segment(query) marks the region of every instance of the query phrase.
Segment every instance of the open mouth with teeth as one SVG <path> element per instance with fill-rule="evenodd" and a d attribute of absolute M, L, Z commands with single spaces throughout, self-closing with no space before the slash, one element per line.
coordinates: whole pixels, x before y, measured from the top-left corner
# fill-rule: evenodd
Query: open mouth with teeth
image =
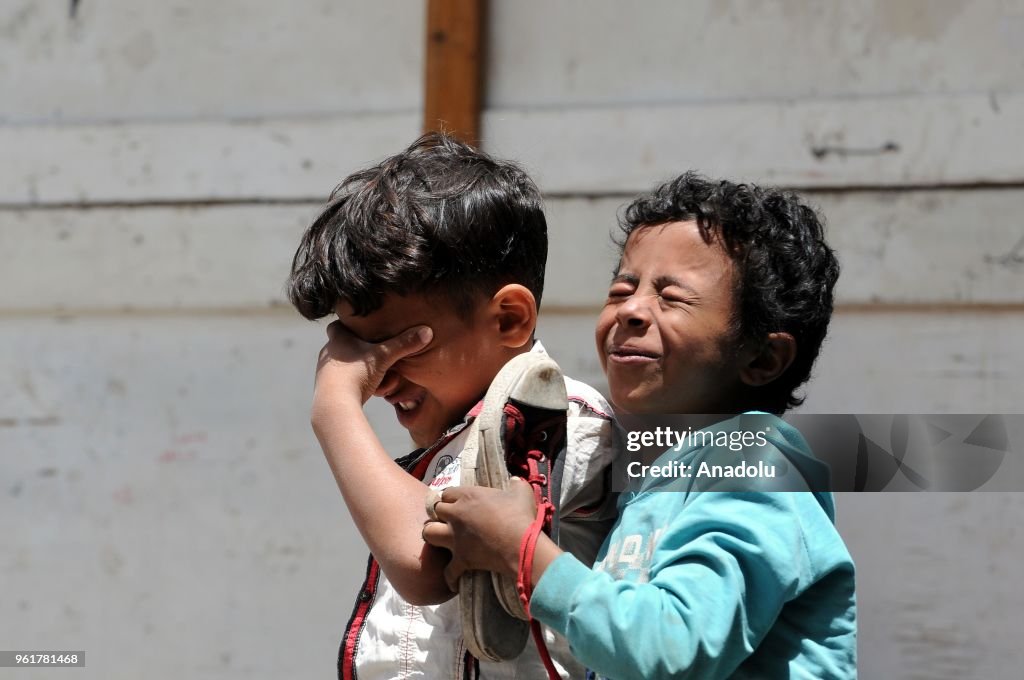
<path fill-rule="evenodd" d="M 419 408 L 425 399 L 427 393 L 416 390 L 401 390 L 405 393 L 401 395 L 395 395 L 386 399 L 391 403 L 400 422 L 404 426 L 411 422 L 411 419 L 415 417 Z"/>

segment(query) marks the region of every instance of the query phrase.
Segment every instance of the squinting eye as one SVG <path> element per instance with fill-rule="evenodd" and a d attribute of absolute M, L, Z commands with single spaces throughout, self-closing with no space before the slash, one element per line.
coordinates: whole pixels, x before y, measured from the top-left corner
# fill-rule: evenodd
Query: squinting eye
<path fill-rule="evenodd" d="M 659 294 L 659 298 L 666 303 L 676 305 L 689 305 L 693 299 L 686 295 L 686 294 L 674 291 L 663 291 Z"/>
<path fill-rule="evenodd" d="M 615 285 L 610 288 L 608 292 L 608 298 L 622 298 L 630 296 L 633 292 L 632 287 L 620 285 Z"/>

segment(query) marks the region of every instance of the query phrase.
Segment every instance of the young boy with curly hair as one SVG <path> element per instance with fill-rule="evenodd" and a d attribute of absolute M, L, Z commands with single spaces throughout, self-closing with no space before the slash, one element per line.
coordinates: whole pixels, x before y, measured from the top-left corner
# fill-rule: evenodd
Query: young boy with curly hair
<path fill-rule="evenodd" d="M 794 392 L 808 377 L 827 331 L 839 268 L 816 214 L 793 194 L 725 181 L 716 182 L 688 173 L 635 200 L 625 212 L 621 256 L 596 328 L 597 348 L 617 413 L 644 416 L 684 413 L 707 432 L 739 432 L 752 417 L 765 439 L 755 453 L 786 468 L 805 491 L 779 491 L 775 480 L 695 484 L 700 462 L 737 460 L 732 451 L 698 437 L 663 452 L 651 467 L 691 470 L 691 478 L 638 477 L 619 498 L 620 517 L 601 549 L 594 567 L 561 550 L 543 535 L 531 537 L 534 498 L 525 484 L 513 484 L 508 491 L 476 488 L 446 490 L 425 533 L 427 541 L 454 551 L 446 576 L 454 580 L 464 569 L 485 569 L 517 579 L 532 616 L 565 636 L 578 659 L 603 678 L 852 678 L 856 676 L 856 611 L 853 561 L 834 525 L 834 503 L 827 488 L 828 467 L 814 458 L 800 433 L 776 416 L 802 401 Z"/>

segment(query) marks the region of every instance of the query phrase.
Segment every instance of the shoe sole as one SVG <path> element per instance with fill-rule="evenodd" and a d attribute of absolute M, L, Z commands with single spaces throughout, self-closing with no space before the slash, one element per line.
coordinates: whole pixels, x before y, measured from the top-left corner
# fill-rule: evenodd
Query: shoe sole
<path fill-rule="evenodd" d="M 496 662 L 514 659 L 525 649 L 530 633 L 528 624 L 508 614 L 496 596 L 490 573 L 483 571 L 468 571 L 461 576 L 459 582 L 459 598 L 463 637 L 468 650 L 475 658 Z M 479 458 L 478 420 L 471 424 L 467 443 L 461 455 L 461 486 L 476 486 Z"/>
<path fill-rule="evenodd" d="M 543 354 L 525 353 L 512 358 L 501 370 L 488 388 L 481 412 L 471 425 L 471 430 L 461 456 L 461 484 L 507 489 L 511 478 L 507 469 L 502 433 L 505 402 L 514 401 L 527 406 L 556 411 L 565 411 L 568 405 L 564 382 L 560 368 L 555 362 Z M 528 618 L 519 600 L 515 579 L 481 571 L 472 571 L 464 574 L 459 581 L 459 596 L 464 639 L 470 652 L 477 658 L 493 661 L 515 659 L 524 649 L 530 634 Z"/>
<path fill-rule="evenodd" d="M 507 400 L 526 406 L 551 411 L 566 411 L 568 404 L 563 375 L 557 363 L 544 354 L 526 353 L 513 358 L 499 374 L 503 378 L 488 390 L 488 398 L 494 389 L 495 399 L 485 399 L 483 409 L 479 417 L 482 450 L 478 457 L 477 484 L 494 488 L 507 489 L 512 479 L 507 469 L 504 446 L 502 439 L 503 409 Z M 523 621 L 529 618 L 520 600 L 515 580 L 504 575 L 490 574 L 492 583 L 498 599 L 506 612 Z"/>

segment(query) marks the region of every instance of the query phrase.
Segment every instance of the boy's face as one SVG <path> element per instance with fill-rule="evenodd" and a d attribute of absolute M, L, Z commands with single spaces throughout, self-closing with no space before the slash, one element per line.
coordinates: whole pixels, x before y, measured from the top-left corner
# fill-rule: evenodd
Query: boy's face
<path fill-rule="evenodd" d="M 740 359 L 730 322 L 733 318 L 735 270 L 733 262 L 716 238 L 709 244 L 702 239 L 695 221 L 638 228 L 630 235 L 595 331 L 600 361 L 607 376 L 612 402 L 621 410 L 631 413 L 678 413 L 711 414 L 732 412 L 741 383 L 739 376 Z"/>
<path fill-rule="evenodd" d="M 416 294 L 404 296 L 388 294 L 379 309 L 365 316 L 354 316 L 350 304 L 341 301 L 336 307 L 338 318 L 349 331 L 365 342 L 380 342 L 414 326 L 425 325 L 432 329 L 433 337 L 426 349 L 395 364 L 381 383 L 390 387 L 384 398 L 394 407 L 398 421 L 408 432 L 417 446 L 429 446 L 446 430 L 459 421 L 484 393 L 493 377 L 504 363 L 505 358 L 497 355 L 498 345 L 489 336 L 490 328 L 482 309 L 475 309 L 473 318 L 464 320 L 456 314 L 451 305 L 438 297 Z"/>

